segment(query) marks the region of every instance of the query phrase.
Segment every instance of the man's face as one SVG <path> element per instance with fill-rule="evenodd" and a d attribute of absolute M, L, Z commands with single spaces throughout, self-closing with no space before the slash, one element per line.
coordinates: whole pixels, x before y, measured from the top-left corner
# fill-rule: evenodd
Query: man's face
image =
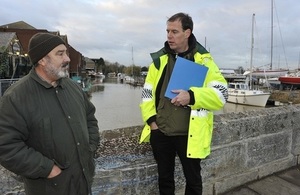
<path fill-rule="evenodd" d="M 49 52 L 47 56 L 45 56 L 45 64 L 44 69 L 46 76 L 52 80 L 57 80 L 61 78 L 68 77 L 69 73 L 69 71 L 68 73 L 70 59 L 67 54 L 67 50 L 65 45 L 61 44 L 53 49 L 53 50 Z"/>
<path fill-rule="evenodd" d="M 191 33 L 191 31 L 190 29 L 184 30 L 182 29 L 182 25 L 180 21 L 178 20 L 177 20 L 173 22 L 167 22 L 167 40 L 169 45 L 171 49 L 175 51 L 175 53 L 182 53 L 188 50 L 188 39 Z"/>

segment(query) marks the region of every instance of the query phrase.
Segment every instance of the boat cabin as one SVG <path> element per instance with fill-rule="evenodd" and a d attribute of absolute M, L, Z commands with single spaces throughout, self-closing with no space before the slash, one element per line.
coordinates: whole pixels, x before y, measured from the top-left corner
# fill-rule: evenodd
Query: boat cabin
<path fill-rule="evenodd" d="M 228 88 L 232 89 L 243 90 L 249 90 L 249 86 L 245 83 L 229 83 L 228 86 Z"/>

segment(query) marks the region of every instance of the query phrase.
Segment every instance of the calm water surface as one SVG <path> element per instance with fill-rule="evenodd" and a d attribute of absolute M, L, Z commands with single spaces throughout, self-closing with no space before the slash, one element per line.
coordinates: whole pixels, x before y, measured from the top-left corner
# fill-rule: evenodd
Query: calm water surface
<path fill-rule="evenodd" d="M 114 83 L 106 83 L 99 84 L 104 86 L 104 90 L 92 93 L 92 97 L 91 100 L 94 104 L 96 108 L 96 116 L 98 120 L 99 130 L 109 130 L 133 126 L 141 125 L 143 124 L 140 111 L 139 105 L 141 101 L 141 95 L 142 87 L 134 87 L 128 84 Z M 243 112 L 251 110 L 260 109 L 264 109 L 266 108 L 259 107 L 247 106 L 229 103 L 226 103 L 223 109 L 219 111 L 215 112 L 215 114 L 218 114 L 234 112 Z"/>
<path fill-rule="evenodd" d="M 110 130 L 118 128 L 128 127 L 132 126 L 141 125 L 143 124 L 139 107 L 141 100 L 141 95 L 142 87 L 134 87 L 128 84 L 114 83 L 103 83 L 104 89 L 105 90 L 92 93 L 92 97 L 91 100 L 94 104 L 96 108 L 96 116 L 98 120 L 99 130 Z"/>

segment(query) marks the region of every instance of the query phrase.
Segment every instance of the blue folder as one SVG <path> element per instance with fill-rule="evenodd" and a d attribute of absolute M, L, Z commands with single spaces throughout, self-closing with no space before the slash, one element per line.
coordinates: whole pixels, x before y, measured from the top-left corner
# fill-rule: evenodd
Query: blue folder
<path fill-rule="evenodd" d="M 170 90 L 178 90 L 180 89 L 185 90 L 189 90 L 190 87 L 202 87 L 207 73 L 208 69 L 206 66 L 199 64 L 181 57 L 177 57 L 177 59 L 174 66 L 172 74 L 165 93 L 165 97 L 172 99 L 172 98 L 176 97 L 177 94 L 174 93 Z"/>

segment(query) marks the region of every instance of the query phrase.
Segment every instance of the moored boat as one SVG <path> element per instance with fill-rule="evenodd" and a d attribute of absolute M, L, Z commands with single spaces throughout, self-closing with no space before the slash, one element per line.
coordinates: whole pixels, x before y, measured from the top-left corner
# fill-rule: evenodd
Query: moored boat
<path fill-rule="evenodd" d="M 268 100 L 271 94 L 269 92 L 265 92 L 260 90 L 255 90 L 249 89 L 249 86 L 245 83 L 229 83 L 228 88 L 228 100 L 226 101 L 233 103 L 247 105 L 263 107 L 265 107 Z"/>
<path fill-rule="evenodd" d="M 282 84 L 300 85 L 300 74 L 298 71 L 297 73 L 283 76 L 280 76 L 278 79 L 281 83 Z"/>
<path fill-rule="evenodd" d="M 285 69 L 279 69 L 277 70 L 254 70 L 251 72 L 253 77 L 258 77 L 265 78 L 276 77 L 283 76 L 287 74 L 289 70 Z M 243 74 L 246 75 L 250 73 L 250 71 L 247 71 Z"/>

